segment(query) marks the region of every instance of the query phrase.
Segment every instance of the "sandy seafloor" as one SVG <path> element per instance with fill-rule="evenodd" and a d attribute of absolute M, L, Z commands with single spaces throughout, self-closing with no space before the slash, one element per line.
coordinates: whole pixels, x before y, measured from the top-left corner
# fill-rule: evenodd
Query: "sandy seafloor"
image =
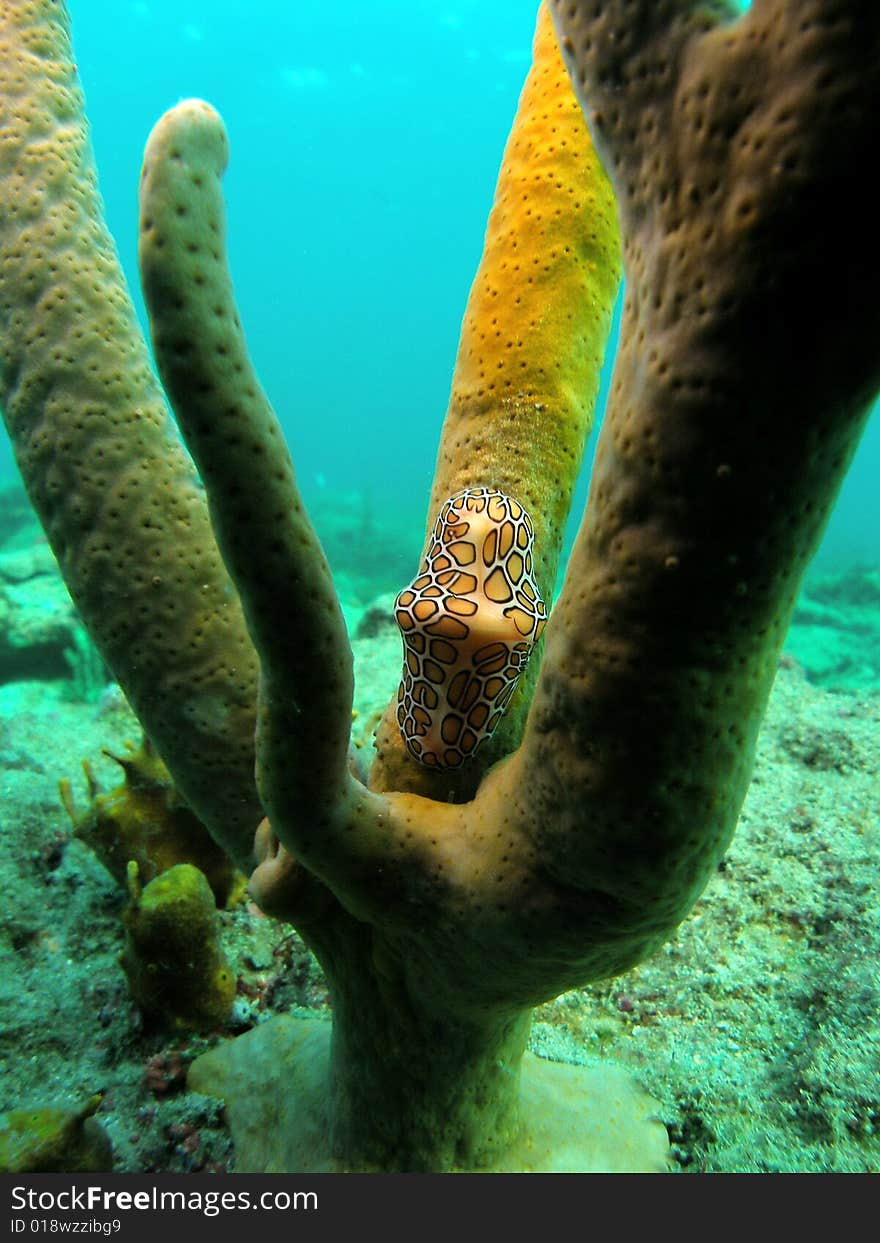
<path fill-rule="evenodd" d="M 802 608 L 770 702 L 750 789 L 734 842 L 694 911 L 660 953 L 625 976 L 565 995 L 536 1011 L 532 1048 L 543 1056 L 574 1061 L 605 1059 L 625 1066 L 655 1097 L 670 1134 L 676 1166 L 685 1171 L 880 1171 L 880 884 L 880 694 L 877 690 L 877 633 L 821 594 Z M 322 975 L 293 932 L 243 903 L 221 914 L 224 946 L 239 978 L 239 994 L 228 1030 L 194 1038 L 147 1027 L 129 997 L 121 967 L 123 893 L 86 846 L 73 838 L 57 792 L 60 777 L 70 777 L 79 803 L 86 802 L 79 762 L 88 758 L 107 787 L 118 783 L 118 769 L 100 756 L 103 747 L 118 751 L 139 732 L 119 694 L 110 687 L 91 703 L 72 698 L 68 679 L 0 684 L 0 888 L 0 1111 L 61 1103 L 76 1106 L 96 1092 L 104 1093 L 98 1116 L 112 1141 L 116 1171 L 212 1172 L 230 1169 L 234 1158 L 218 1102 L 185 1091 L 182 1072 L 195 1053 L 284 1009 L 307 1013 L 326 1009 Z M 357 729 L 368 747 L 370 722 L 397 684 L 400 647 L 396 632 L 380 625 L 374 637 L 356 639 Z M 810 683 L 796 657 L 800 643 L 824 681 L 834 681 L 834 661 L 846 669 L 850 687 L 828 691 Z M 880 604 L 880 574 L 867 574 L 869 603 Z M 353 628 L 363 605 L 349 609 Z"/>

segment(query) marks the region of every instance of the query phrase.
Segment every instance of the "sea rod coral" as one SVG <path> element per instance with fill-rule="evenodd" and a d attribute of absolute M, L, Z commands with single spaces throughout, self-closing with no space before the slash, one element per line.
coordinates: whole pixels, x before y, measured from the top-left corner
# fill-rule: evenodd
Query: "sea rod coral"
<path fill-rule="evenodd" d="M 622 341 L 587 508 L 558 602 L 500 726 L 473 759 L 453 771 L 428 769 L 405 748 L 392 703 L 381 727 L 368 789 L 348 764 L 352 660 L 329 572 L 299 499 L 282 435 L 248 362 L 225 265 L 220 177 L 227 157 L 222 122 L 206 104 L 188 100 L 159 121 L 146 150 L 141 196 L 141 269 L 159 372 L 208 494 L 210 525 L 187 458 L 172 435 L 102 219 L 63 5 L 59 0 L 0 0 L 0 401 L 28 488 L 84 620 L 186 798 L 232 857 L 247 865 L 258 820 L 252 890 L 266 910 L 293 920 L 326 969 L 334 1025 L 285 1026 L 295 1065 L 270 1042 L 284 1074 L 260 1107 L 297 1096 L 278 1150 L 240 1157 L 240 1167 L 378 1169 L 661 1168 L 664 1133 L 637 1092 L 524 1056 L 530 1007 L 566 989 L 622 970 L 657 948 L 690 909 L 730 839 L 746 787 L 754 744 L 796 592 L 880 383 L 880 247 L 865 184 L 880 93 L 880 15 L 868 0 L 758 0 L 744 17 L 725 2 L 610 0 L 551 4 L 559 42 L 617 199 L 627 283 Z M 526 509 L 533 525 L 536 588 L 551 599 L 563 522 L 584 439 L 618 275 L 613 203 L 542 10 L 532 67 L 504 159 L 483 258 L 467 307 L 428 521 L 462 489 L 497 489 Z"/>

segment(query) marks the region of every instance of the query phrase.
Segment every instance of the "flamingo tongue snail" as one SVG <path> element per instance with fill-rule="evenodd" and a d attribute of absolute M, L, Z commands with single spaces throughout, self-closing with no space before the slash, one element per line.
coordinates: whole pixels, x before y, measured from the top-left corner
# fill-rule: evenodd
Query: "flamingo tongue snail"
<path fill-rule="evenodd" d="M 420 762 L 431 767 L 459 767 L 497 727 L 548 615 L 532 573 L 533 524 L 522 504 L 501 492 L 482 486 L 458 492 L 444 503 L 436 520 L 419 574 L 396 596 L 395 615 L 403 636 L 404 664 L 398 695 L 397 720 L 408 752 Z"/>

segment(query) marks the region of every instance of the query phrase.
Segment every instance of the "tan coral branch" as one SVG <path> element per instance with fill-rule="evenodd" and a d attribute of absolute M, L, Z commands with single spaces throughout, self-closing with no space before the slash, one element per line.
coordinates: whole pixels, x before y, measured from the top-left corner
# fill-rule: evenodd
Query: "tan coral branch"
<path fill-rule="evenodd" d="M 78 609 L 92 636 L 193 808 L 228 852 L 247 867 L 255 824 L 261 815 L 253 781 L 256 660 L 234 592 L 217 553 L 199 483 L 168 419 L 103 215 L 64 5 L 30 0 L 0 5 L 0 186 L 0 403 L 24 480 Z"/>
<path fill-rule="evenodd" d="M 145 152 L 140 195 L 140 267 L 158 365 L 180 427 L 207 486 L 213 527 L 226 563 L 235 580 L 261 664 L 257 780 L 265 810 L 282 837 L 290 824 L 304 825 L 302 832 L 315 833 L 324 817 L 334 815 L 349 783 L 347 758 L 353 688 L 351 651 L 328 565 L 303 508 L 282 431 L 250 363 L 236 309 L 225 253 L 225 213 L 220 182 L 229 154 L 221 117 L 204 101 L 187 100 L 170 110 L 155 126 Z"/>

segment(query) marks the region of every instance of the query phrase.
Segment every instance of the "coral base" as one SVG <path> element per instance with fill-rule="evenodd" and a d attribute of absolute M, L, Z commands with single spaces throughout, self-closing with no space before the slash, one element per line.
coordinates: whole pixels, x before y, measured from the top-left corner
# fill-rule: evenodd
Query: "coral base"
<path fill-rule="evenodd" d="M 331 1122 L 328 1083 L 331 1023 L 279 1015 L 244 1036 L 232 1040 L 197 1059 L 190 1071 L 189 1088 L 224 1100 L 236 1152 L 235 1172 L 321 1172 L 341 1170 L 330 1151 Z M 521 1103 L 523 1127 L 519 1138 L 489 1172 L 660 1172 L 668 1169 L 668 1138 L 664 1127 L 655 1114 L 655 1102 L 619 1069 L 553 1063 L 527 1053 L 522 1062 Z"/>

